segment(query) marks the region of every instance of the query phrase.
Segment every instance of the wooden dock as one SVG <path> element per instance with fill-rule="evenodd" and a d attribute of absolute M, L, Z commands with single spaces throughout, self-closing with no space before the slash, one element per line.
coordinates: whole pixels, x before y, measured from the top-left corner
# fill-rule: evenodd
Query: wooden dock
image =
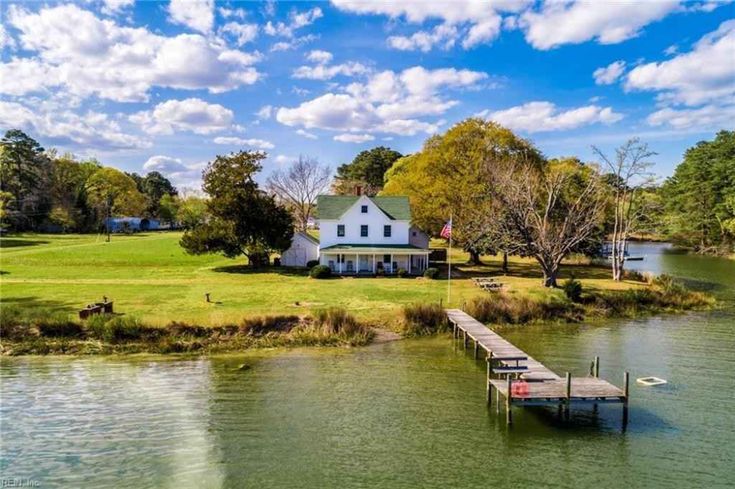
<path fill-rule="evenodd" d="M 446 309 L 447 316 L 453 327 L 453 339 L 461 338 L 465 349 L 472 343 L 474 351 L 474 358 L 478 358 L 480 348 L 484 351 L 487 364 L 487 399 L 488 405 L 492 404 L 492 390 L 496 391 L 496 411 L 500 411 L 500 395 L 505 398 L 507 424 L 512 424 L 512 406 L 524 406 L 557 405 L 560 410 L 564 408 L 568 417 L 571 404 L 621 403 L 623 407 L 623 426 L 627 426 L 628 416 L 629 372 L 624 373 L 624 388 L 619 388 L 608 382 L 599 378 L 599 357 L 595 357 L 591 376 L 574 378 L 567 372 L 563 378 L 558 375 L 484 325 L 461 310 L 455 309 Z"/>

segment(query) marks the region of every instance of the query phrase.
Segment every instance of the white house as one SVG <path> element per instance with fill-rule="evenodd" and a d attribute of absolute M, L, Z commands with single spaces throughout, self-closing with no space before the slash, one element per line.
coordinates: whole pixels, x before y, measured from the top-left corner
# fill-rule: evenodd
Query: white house
<path fill-rule="evenodd" d="M 428 266 L 428 236 L 410 224 L 411 214 L 408 196 L 387 196 L 369 197 L 364 195 L 350 196 L 320 195 L 317 200 L 317 212 L 320 230 L 319 259 L 321 264 L 329 266 L 335 274 L 392 274 L 403 268 L 410 274 L 421 274 Z"/>
<path fill-rule="evenodd" d="M 281 265 L 286 266 L 306 266 L 308 262 L 318 260 L 319 252 L 319 242 L 308 234 L 303 232 L 298 232 L 293 235 L 291 247 L 281 254 Z"/>

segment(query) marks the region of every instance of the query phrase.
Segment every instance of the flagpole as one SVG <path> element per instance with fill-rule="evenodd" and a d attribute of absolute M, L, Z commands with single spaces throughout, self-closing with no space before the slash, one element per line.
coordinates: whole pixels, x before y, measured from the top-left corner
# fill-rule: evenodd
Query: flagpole
<path fill-rule="evenodd" d="M 453 222 L 453 217 L 450 212 L 449 231 L 449 250 L 447 258 L 448 258 L 448 276 L 447 307 L 449 307 L 450 300 L 451 296 L 451 254 L 452 246 Z"/>

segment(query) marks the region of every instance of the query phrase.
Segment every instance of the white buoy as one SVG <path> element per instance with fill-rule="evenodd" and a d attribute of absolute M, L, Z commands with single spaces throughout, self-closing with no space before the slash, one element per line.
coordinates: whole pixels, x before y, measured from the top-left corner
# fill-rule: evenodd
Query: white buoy
<path fill-rule="evenodd" d="M 648 376 L 650 377 L 645 377 L 637 378 L 637 383 L 641 385 L 648 386 L 654 386 L 667 384 L 667 380 L 652 376 Z"/>

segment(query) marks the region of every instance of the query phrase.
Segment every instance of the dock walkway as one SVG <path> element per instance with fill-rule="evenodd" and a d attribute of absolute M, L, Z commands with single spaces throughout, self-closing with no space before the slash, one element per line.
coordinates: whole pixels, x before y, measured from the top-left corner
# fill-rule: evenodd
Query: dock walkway
<path fill-rule="evenodd" d="M 496 404 L 499 412 L 501 395 L 505 398 L 507 423 L 512 424 L 512 406 L 549 405 L 558 405 L 560 409 L 564 406 L 568 415 L 571 404 L 588 403 L 623 403 L 623 425 L 627 425 L 628 413 L 628 372 L 624 373 L 624 388 L 619 388 L 599 377 L 599 357 L 594 358 L 593 376 L 574 378 L 567 372 L 564 379 L 539 362 L 463 311 L 456 309 L 447 309 L 446 314 L 453 327 L 453 338 L 462 337 L 464 348 L 470 342 L 474 342 L 474 355 L 477 359 L 480 348 L 486 352 L 487 372 L 487 403 L 492 404 L 492 389 L 496 391 Z"/>

